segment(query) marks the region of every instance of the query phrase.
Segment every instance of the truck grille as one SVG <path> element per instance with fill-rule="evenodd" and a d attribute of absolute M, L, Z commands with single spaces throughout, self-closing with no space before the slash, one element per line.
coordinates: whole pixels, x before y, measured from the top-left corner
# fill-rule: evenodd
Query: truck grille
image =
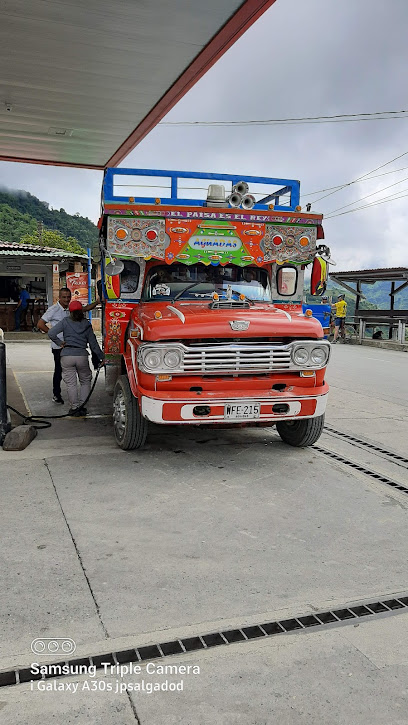
<path fill-rule="evenodd" d="M 260 345 L 232 344 L 228 345 L 196 346 L 184 346 L 184 354 L 183 373 L 217 373 L 221 371 L 228 372 L 261 372 L 289 370 L 292 366 L 290 349 L 284 345 L 272 345 L 268 344 Z"/>

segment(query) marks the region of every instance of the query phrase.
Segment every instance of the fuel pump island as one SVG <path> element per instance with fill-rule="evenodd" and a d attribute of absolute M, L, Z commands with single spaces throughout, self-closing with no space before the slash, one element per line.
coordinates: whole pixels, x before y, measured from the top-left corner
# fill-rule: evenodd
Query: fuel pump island
<path fill-rule="evenodd" d="M 108 168 L 105 173 L 102 197 L 102 214 L 99 222 L 103 288 L 103 332 L 106 361 L 106 385 L 113 398 L 114 435 L 118 444 L 124 451 L 144 446 L 150 422 L 162 425 L 275 426 L 283 441 L 293 446 L 308 446 L 317 441 L 323 429 L 328 387 L 325 376 L 331 348 L 318 321 L 302 308 L 305 266 L 312 264 L 311 292 L 318 295 L 324 292 L 330 253 L 323 240 L 322 215 L 300 211 L 298 180 L 173 171 Z M 160 197 L 124 196 L 122 189 L 139 189 L 165 187 Z M 206 188 L 202 198 L 190 198 L 198 189 Z"/>

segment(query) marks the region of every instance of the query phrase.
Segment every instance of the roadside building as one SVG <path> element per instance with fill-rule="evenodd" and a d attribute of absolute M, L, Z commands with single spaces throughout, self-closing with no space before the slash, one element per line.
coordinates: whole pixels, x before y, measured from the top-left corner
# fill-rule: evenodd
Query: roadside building
<path fill-rule="evenodd" d="M 47 247 L 13 243 L 0 241 L 0 327 L 5 331 L 14 331 L 14 314 L 19 298 L 19 288 L 25 285 L 30 295 L 30 299 L 26 314 L 22 319 L 22 329 L 31 330 L 35 325 L 38 318 L 44 312 L 47 307 L 57 301 L 59 288 L 66 285 L 66 273 L 83 273 L 87 271 L 87 253 L 79 254 Z"/>

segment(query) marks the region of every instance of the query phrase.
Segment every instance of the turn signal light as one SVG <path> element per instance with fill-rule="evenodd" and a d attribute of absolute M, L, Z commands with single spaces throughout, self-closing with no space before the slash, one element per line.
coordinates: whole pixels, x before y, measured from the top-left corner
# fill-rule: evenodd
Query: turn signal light
<path fill-rule="evenodd" d="M 304 313 L 306 317 L 312 317 L 313 313 L 311 309 L 306 309 L 305 313 Z"/>
<path fill-rule="evenodd" d="M 156 380 L 159 381 L 168 381 L 172 380 L 172 375 L 160 374 L 156 376 Z"/>
<path fill-rule="evenodd" d="M 314 377 L 315 375 L 315 371 L 305 370 L 306 371 L 301 371 L 300 374 L 301 377 Z"/>

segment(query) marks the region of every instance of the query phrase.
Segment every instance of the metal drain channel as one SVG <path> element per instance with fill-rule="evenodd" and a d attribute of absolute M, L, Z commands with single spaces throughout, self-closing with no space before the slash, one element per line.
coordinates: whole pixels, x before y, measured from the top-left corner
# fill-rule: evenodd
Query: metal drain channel
<path fill-rule="evenodd" d="M 53 663 L 47 663 L 48 668 L 66 665 L 71 668 L 94 665 L 98 669 L 102 669 L 104 664 L 114 665 L 136 662 L 149 662 L 154 659 L 194 652 L 218 646 L 258 639 L 318 627 L 335 626 L 343 622 L 347 623 L 368 616 L 392 613 L 408 608 L 408 595 L 374 602 L 359 604 L 313 614 L 307 614 L 302 616 L 255 625 L 221 631 L 134 648 L 92 657 L 86 657 Z M 57 679 L 68 675 L 51 672 L 44 674 L 32 674 L 30 668 L 25 668 L 0 672 L 0 687 L 12 686 L 42 679 Z"/>
<path fill-rule="evenodd" d="M 383 454 L 390 458 L 394 462 L 398 462 L 406 465 L 403 467 L 408 467 L 408 459 L 396 453 L 387 450 L 382 448 L 377 445 L 338 430 L 328 425 L 324 425 L 324 430 L 337 436 L 345 439 L 351 442 L 357 443 L 361 446 L 375 451 Z"/>
<path fill-rule="evenodd" d="M 405 486 L 384 475 L 360 465 L 336 453 L 334 453 L 318 445 L 314 444 L 313 448 L 326 456 L 338 461 L 375 479 L 387 485 L 404 493 L 408 494 L 408 487 Z"/>

